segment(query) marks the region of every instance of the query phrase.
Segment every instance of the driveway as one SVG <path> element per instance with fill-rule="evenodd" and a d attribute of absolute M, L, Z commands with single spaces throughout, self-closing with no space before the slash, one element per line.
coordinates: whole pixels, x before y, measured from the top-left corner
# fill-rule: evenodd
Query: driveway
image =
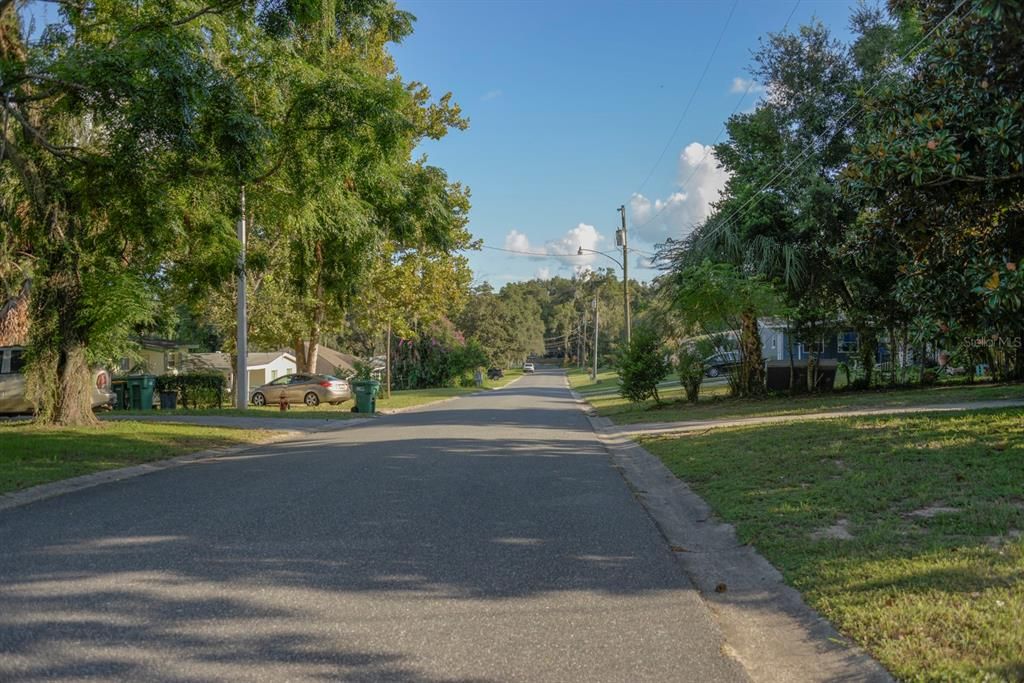
<path fill-rule="evenodd" d="M 61 496 L 0 514 L 0 680 L 78 679 L 180 681 L 738 681 L 747 677 L 728 656 L 711 616 L 647 515 L 633 497 L 566 389 L 561 373 L 539 372 L 508 388 L 358 425 Z"/>

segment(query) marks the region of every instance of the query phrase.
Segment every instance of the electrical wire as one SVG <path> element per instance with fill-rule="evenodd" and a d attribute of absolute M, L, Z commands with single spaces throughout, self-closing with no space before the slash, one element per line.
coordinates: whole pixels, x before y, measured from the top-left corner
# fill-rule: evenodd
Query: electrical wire
<path fill-rule="evenodd" d="M 721 137 L 727 129 L 727 123 L 730 118 L 735 115 L 755 84 L 754 80 L 750 79 L 745 90 L 739 99 L 712 143 L 706 147 L 704 155 L 694 166 L 687 178 L 680 185 L 680 191 L 685 190 L 688 184 L 693 178 L 700 167 L 712 152 L 715 145 L 720 141 Z M 632 230 L 638 230 L 650 224 L 669 208 L 670 204 L 667 200 L 658 211 L 641 224 L 633 226 Z M 787 18 L 781 32 L 785 32 L 802 0 L 797 0 Z"/>
<path fill-rule="evenodd" d="M 673 130 L 656 161 L 640 185 L 637 193 L 641 192 L 660 164 L 673 141 L 681 125 L 692 105 L 698 91 L 718 50 L 737 7 L 738 0 L 734 1 L 713 49 L 708 57 L 700 76 L 681 115 L 677 121 Z"/>
<path fill-rule="evenodd" d="M 846 117 L 856 108 L 862 109 L 856 117 L 845 123 L 852 126 L 866 112 L 862 103 L 863 97 L 871 93 L 887 78 L 892 76 L 897 72 L 889 72 L 880 76 L 876 82 L 856 101 L 841 114 L 832 128 L 818 135 L 806 145 L 801 154 L 787 164 L 762 186 L 745 202 L 711 230 L 708 234 L 702 237 L 706 239 L 713 236 L 722 230 L 749 205 L 757 203 L 763 195 L 761 194 L 768 188 L 789 169 L 789 173 L 781 180 L 784 181 L 794 174 L 809 158 L 808 153 L 828 134 L 830 138 L 838 133 Z M 942 20 L 937 23 L 900 58 L 899 62 L 904 62 L 912 54 L 958 11 L 968 0 L 961 0 L 954 7 Z"/>

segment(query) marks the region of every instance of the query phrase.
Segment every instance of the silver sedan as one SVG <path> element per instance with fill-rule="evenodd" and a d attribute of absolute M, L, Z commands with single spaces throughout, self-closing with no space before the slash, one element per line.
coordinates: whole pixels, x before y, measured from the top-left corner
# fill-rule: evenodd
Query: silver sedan
<path fill-rule="evenodd" d="M 321 403 L 336 405 L 352 399 L 350 384 L 345 380 L 328 375 L 296 373 L 282 376 L 252 390 L 249 401 L 254 405 L 259 406 L 279 403 L 283 396 L 289 403 L 302 403 L 313 408 Z"/>

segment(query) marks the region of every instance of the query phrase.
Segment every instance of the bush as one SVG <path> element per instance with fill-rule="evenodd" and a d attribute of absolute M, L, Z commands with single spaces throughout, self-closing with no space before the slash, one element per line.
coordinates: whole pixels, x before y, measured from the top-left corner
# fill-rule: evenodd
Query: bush
<path fill-rule="evenodd" d="M 661 340 L 651 329 L 639 328 L 633 335 L 631 342 L 619 358 L 620 395 L 634 403 L 639 403 L 651 397 L 660 405 L 661 401 L 657 391 L 657 385 L 671 372 L 671 366 L 662 348 Z"/>
<path fill-rule="evenodd" d="M 180 406 L 185 409 L 192 408 L 222 407 L 223 396 L 226 385 L 226 378 L 223 374 L 215 372 L 204 372 L 202 373 L 187 373 L 175 375 L 168 374 L 157 377 L 155 389 L 159 392 L 169 391 L 177 394 Z"/>
<path fill-rule="evenodd" d="M 704 361 L 706 355 L 693 345 L 687 345 L 680 349 L 678 356 L 677 369 L 680 382 L 684 389 L 687 401 L 694 403 L 698 401 L 700 388 L 706 369 Z"/>

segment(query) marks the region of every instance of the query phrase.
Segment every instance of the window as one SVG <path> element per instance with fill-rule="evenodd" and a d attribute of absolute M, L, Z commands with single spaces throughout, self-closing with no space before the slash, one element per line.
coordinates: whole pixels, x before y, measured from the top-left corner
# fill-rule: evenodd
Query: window
<path fill-rule="evenodd" d="M 24 351 L 20 349 L 12 349 L 10 352 L 10 373 L 21 373 L 25 364 L 24 355 Z"/>
<path fill-rule="evenodd" d="M 278 376 L 278 371 L 273 369 L 271 371 L 271 379 L 273 380 L 277 378 Z"/>
<path fill-rule="evenodd" d="M 283 386 L 289 383 L 291 377 L 287 375 L 273 380 L 269 384 L 272 386 Z"/>
<path fill-rule="evenodd" d="M 797 355 L 798 359 L 803 359 L 809 356 L 810 353 L 823 354 L 825 349 L 824 340 L 820 340 L 809 344 L 802 342 L 797 345 Z"/>
<path fill-rule="evenodd" d="M 837 349 L 838 353 L 849 354 L 856 354 L 859 350 L 859 336 L 857 332 L 851 331 L 839 333 L 837 339 Z"/>

